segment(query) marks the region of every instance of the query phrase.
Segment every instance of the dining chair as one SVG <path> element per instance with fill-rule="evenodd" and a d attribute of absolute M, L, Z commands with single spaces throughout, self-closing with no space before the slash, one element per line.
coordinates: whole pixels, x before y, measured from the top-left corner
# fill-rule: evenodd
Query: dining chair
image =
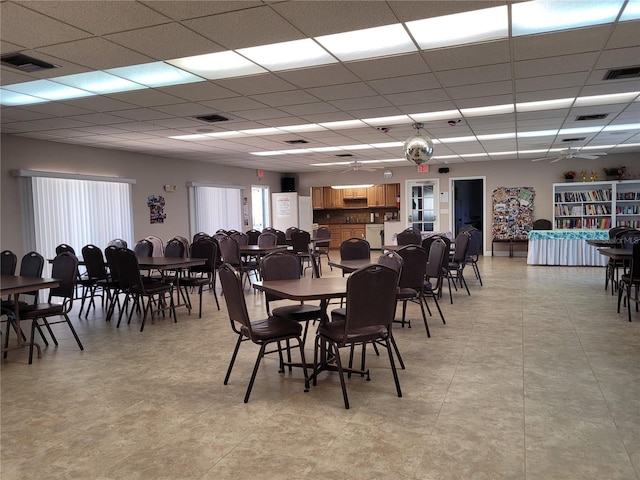
<path fill-rule="evenodd" d="M 311 237 L 309 232 L 302 230 L 296 229 L 291 231 L 291 239 L 292 251 L 298 257 L 300 271 L 303 276 L 306 268 L 311 267 L 311 263 L 309 261 L 309 246 L 311 242 Z M 308 267 L 303 266 L 308 263 Z"/>
<path fill-rule="evenodd" d="M 266 347 L 273 343 L 277 344 L 277 349 L 273 351 L 279 354 L 279 371 L 282 372 L 284 363 L 280 342 L 295 340 L 298 344 L 304 376 L 304 389 L 308 391 L 308 377 L 303 342 L 301 337 L 302 327 L 299 323 L 288 318 L 276 316 L 269 316 L 265 319 L 255 321 L 251 321 L 248 313 L 243 290 L 243 282 L 241 273 L 232 266 L 226 263 L 219 268 L 219 275 L 223 290 L 229 318 L 232 330 L 238 335 L 237 340 L 224 380 L 224 385 L 227 385 L 241 344 L 245 341 L 250 341 L 260 347 L 244 398 L 244 403 L 248 402 L 260 363 L 266 353 L 272 353 L 266 351 Z"/>
<path fill-rule="evenodd" d="M 249 245 L 257 245 L 258 238 L 261 233 L 259 230 L 253 229 L 251 229 L 246 232 L 247 238 L 248 236 Z"/>
<path fill-rule="evenodd" d="M 455 280 L 457 280 L 461 287 L 464 286 L 469 296 L 470 292 L 463 273 L 465 265 L 466 267 L 467 252 L 470 236 L 467 232 L 460 232 L 456 237 L 454 241 L 454 251 L 452 257 L 447 266 L 448 277 L 455 286 Z M 455 272 L 455 278 L 453 275 Z"/>
<path fill-rule="evenodd" d="M 317 371 L 319 354 L 327 346 L 335 352 L 334 357 L 339 375 L 345 408 L 350 408 L 345 382 L 343 369 L 339 348 L 363 345 L 362 366 L 365 363 L 365 344 L 378 340 L 384 343 L 387 350 L 398 397 L 402 395 L 390 341 L 392 324 L 396 308 L 396 294 L 399 278 L 397 272 L 383 265 L 373 264 L 353 272 L 347 280 L 346 303 L 346 314 L 343 320 L 337 320 L 320 324 L 317 331 L 314 349 L 314 372 Z M 368 369 L 355 370 L 347 368 L 347 372 L 358 373 L 370 380 L 370 373 Z M 317 374 L 313 374 L 313 385 L 317 386 Z"/>
<path fill-rule="evenodd" d="M 605 290 L 608 289 L 609 282 L 611 282 L 611 294 L 613 295 L 615 291 L 619 277 L 619 269 L 624 268 L 624 262 L 621 260 L 617 260 L 610 258 L 607 263 L 605 271 Z M 608 230 L 608 236 L 610 240 L 618 241 L 620 236 L 625 232 L 632 229 L 630 227 L 622 226 L 614 227 Z"/>
<path fill-rule="evenodd" d="M 285 235 L 287 240 L 290 241 L 292 238 L 292 234 L 300 230 L 298 227 L 290 227 L 285 230 Z"/>
<path fill-rule="evenodd" d="M 104 253 L 105 258 L 109 272 L 109 279 L 111 287 L 111 293 L 107 308 L 107 314 L 105 320 L 107 322 L 111 320 L 116 304 L 121 308 L 119 295 L 122 293 L 122 286 L 119 280 L 119 274 L 118 276 L 116 253 L 121 248 L 114 245 L 111 245 L 106 247 Z"/>
<path fill-rule="evenodd" d="M 270 232 L 263 232 L 258 236 L 257 243 L 258 247 L 269 247 L 277 245 L 277 234 Z"/>
<path fill-rule="evenodd" d="M 331 229 L 328 227 L 323 226 L 318 228 L 315 233 L 315 250 L 319 257 L 326 256 L 327 262 L 331 262 L 330 255 Z M 331 272 L 333 266 L 329 265 Z"/>
<path fill-rule="evenodd" d="M 344 241 L 340 244 L 339 249 L 341 260 L 352 260 L 369 259 L 371 255 L 370 246 L 369 242 L 362 238 L 353 237 Z M 344 270 L 343 275 L 344 277 Z"/>
<path fill-rule="evenodd" d="M 430 315 L 431 311 L 426 300 L 428 295 L 432 298 L 438 310 L 443 324 L 447 324 L 439 304 L 438 298 L 441 297 L 441 292 L 445 275 L 445 268 L 448 262 L 449 256 L 449 248 L 446 243 L 442 238 L 436 238 L 432 243 L 429 251 L 427 264 L 425 270 L 425 280 L 423 290 L 423 297 Z"/>
<path fill-rule="evenodd" d="M 95 308 L 95 297 L 100 296 L 103 308 L 105 301 L 105 296 L 108 296 L 110 290 L 108 273 L 102 251 L 95 245 L 89 244 L 82 248 L 82 256 L 84 260 L 87 276 L 80 307 L 78 315 L 81 316 L 87 298 L 90 299 L 85 312 L 85 318 L 87 318 L 92 305 Z M 108 297 L 106 303 L 109 304 Z"/>
<path fill-rule="evenodd" d="M 208 234 L 204 232 L 199 232 L 195 234 L 192 239 L 192 243 L 194 243 L 202 239 L 208 239 L 212 237 Z"/>
<path fill-rule="evenodd" d="M 154 310 L 161 311 L 169 310 L 176 323 L 177 318 L 173 296 L 173 283 L 141 276 L 138 261 L 134 251 L 127 249 L 118 249 L 115 253 L 116 266 L 118 277 L 122 290 L 125 294 L 124 306 L 121 310 L 116 328 L 119 328 L 123 314 L 130 299 L 136 306 L 140 300 L 143 316 L 140 331 L 143 331 L 148 314 L 150 313 L 152 322 L 154 318 Z M 130 323 L 134 309 L 133 305 L 128 316 L 128 324 Z M 169 298 L 169 306 L 166 305 L 166 298 L 167 294 Z M 145 305 L 145 297 L 147 300 Z"/>
<path fill-rule="evenodd" d="M 618 288 L 618 293 L 617 312 L 620 313 L 620 304 L 624 294 L 625 296 L 625 301 L 628 311 L 628 321 L 631 322 L 631 301 L 634 301 L 636 308 L 636 313 L 638 310 L 638 304 L 640 300 L 638 294 L 640 287 L 640 242 L 636 242 L 632 244 L 632 256 L 629 268 L 629 270 L 620 277 Z M 631 292 L 632 288 L 636 291 L 634 297 Z"/>
<path fill-rule="evenodd" d="M 198 288 L 199 304 L 199 318 L 202 318 L 202 304 L 203 290 L 206 285 L 214 286 L 213 290 L 214 296 L 218 310 L 220 310 L 219 302 L 215 288 L 215 284 L 216 268 L 215 263 L 217 255 L 217 243 L 207 239 L 202 239 L 191 244 L 190 253 L 191 258 L 205 259 L 205 265 L 190 267 L 186 276 L 182 277 L 179 282 L 180 288 L 184 288 L 185 294 L 185 300 L 188 306 L 189 312 L 191 309 L 191 302 L 189 294 L 189 289 Z"/>
<path fill-rule="evenodd" d="M 250 276 L 252 272 L 256 276 L 259 269 L 259 264 L 254 260 L 243 260 L 241 256 L 238 242 L 234 238 L 227 236 L 219 239 L 218 241 L 223 262 L 231 265 L 240 272 L 241 276 L 244 277 L 244 281 L 249 280 L 249 284 L 251 285 L 251 281 Z"/>
<path fill-rule="evenodd" d="M 56 247 L 55 251 L 56 255 L 60 254 L 61 253 L 67 252 L 71 253 L 75 255 L 75 250 L 70 246 L 66 244 L 60 244 Z"/>
<path fill-rule="evenodd" d="M 422 237 L 420 232 L 412 228 L 408 228 L 397 234 L 397 243 L 399 246 L 412 245 L 421 245 L 422 241 Z"/>
<path fill-rule="evenodd" d="M 32 364 L 35 331 L 43 326 L 47 329 L 55 345 L 59 345 L 51 326 L 60 323 L 66 323 L 74 337 L 80 349 L 85 350 L 68 315 L 72 308 L 73 304 L 76 278 L 78 266 L 78 260 L 76 256 L 68 251 L 59 254 L 53 259 L 51 276 L 59 281 L 60 286 L 50 289 L 47 302 L 28 306 L 19 310 L 20 321 L 31 320 L 31 331 L 29 343 L 29 364 Z M 51 321 L 51 317 L 63 317 L 62 320 Z M 61 299 L 61 303 L 54 303 L 55 298 Z"/>
<path fill-rule="evenodd" d="M 248 235 L 242 232 L 235 231 L 229 234 L 229 236 L 235 240 L 240 245 L 249 245 L 249 239 Z"/>
<path fill-rule="evenodd" d="M 411 328 L 411 322 L 406 320 L 406 316 L 407 302 L 419 304 L 427 335 L 430 338 L 430 332 L 424 307 L 425 302 L 423 296 L 423 292 L 428 254 L 422 247 L 414 244 L 410 244 L 398 249 L 397 254 L 403 259 L 403 267 L 400 275 L 397 299 L 403 303 L 402 312 L 402 319 L 399 321 L 404 329 L 405 323 Z"/>
<path fill-rule="evenodd" d="M 13 252 L 9 250 L 5 250 L 0 253 L 0 261 L 1 259 L 0 270 L 2 275 L 14 275 L 17 265 L 17 255 Z"/>
<path fill-rule="evenodd" d="M 162 238 L 154 235 L 145 236 L 145 240 L 149 241 L 152 245 L 152 250 L 151 254 L 146 256 L 164 257 L 164 247 L 165 243 Z"/>
<path fill-rule="evenodd" d="M 476 278 L 482 287 L 483 285 L 482 278 L 479 269 L 478 263 L 479 257 L 482 252 L 482 232 L 479 230 L 472 227 L 466 230 L 469 235 L 469 240 L 466 255 L 466 263 L 470 264 L 473 269 Z"/>
<path fill-rule="evenodd" d="M 277 240 L 277 245 L 287 245 L 286 233 L 280 230 L 276 229 L 274 233 L 276 234 Z"/>
<path fill-rule="evenodd" d="M 153 256 L 154 244 L 150 240 L 146 239 L 141 239 L 143 240 L 138 241 L 134 247 L 134 251 L 137 256 L 145 257 L 149 257 Z"/>
<path fill-rule="evenodd" d="M 117 238 L 110 241 L 107 245 L 108 246 L 115 246 L 119 248 L 128 248 L 128 245 L 126 241 L 122 239 Z"/>

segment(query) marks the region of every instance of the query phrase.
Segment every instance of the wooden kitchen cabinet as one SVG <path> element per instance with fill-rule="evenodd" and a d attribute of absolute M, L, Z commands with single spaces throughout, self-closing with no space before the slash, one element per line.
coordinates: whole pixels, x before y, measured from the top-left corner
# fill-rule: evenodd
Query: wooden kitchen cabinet
<path fill-rule="evenodd" d="M 324 187 L 312 187 L 312 206 L 314 210 L 320 209 L 324 209 Z"/>
<path fill-rule="evenodd" d="M 345 225 L 343 224 L 341 228 L 340 237 L 340 243 L 347 240 L 351 238 L 364 238 L 365 228 L 364 224 Z"/>
<path fill-rule="evenodd" d="M 347 200 L 356 199 L 367 199 L 367 188 L 348 188 L 342 189 L 343 195 L 343 199 L 349 199 Z"/>
<path fill-rule="evenodd" d="M 385 184 L 385 202 L 384 207 L 397 207 L 397 198 L 400 193 L 400 184 Z"/>
<path fill-rule="evenodd" d="M 324 195 L 324 209 L 343 208 L 343 189 L 334 189 L 330 187 L 323 187 Z"/>
<path fill-rule="evenodd" d="M 379 207 L 386 206 L 385 199 L 385 185 L 375 185 L 367 189 L 367 202 L 369 207 Z"/>

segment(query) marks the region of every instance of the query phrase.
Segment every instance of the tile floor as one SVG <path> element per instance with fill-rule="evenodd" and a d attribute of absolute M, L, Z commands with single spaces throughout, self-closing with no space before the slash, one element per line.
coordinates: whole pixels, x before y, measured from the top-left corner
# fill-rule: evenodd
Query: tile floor
<path fill-rule="evenodd" d="M 86 349 L 81 353 L 62 325 L 57 325 L 61 346 L 44 350 L 43 357 L 27 365 L 27 351 L 13 352 L 1 364 L 1 479 L 6 480 L 34 478 L 89 479 L 202 479 L 445 479 L 588 480 L 639 479 L 640 465 L 640 314 L 633 313 L 634 322 L 615 312 L 615 298 L 603 289 L 604 273 L 601 268 L 527 266 L 524 258 L 481 258 L 484 287 L 470 278 L 471 296 L 454 292 L 454 305 L 442 302 L 447 324 L 431 317 L 432 338 L 427 338 L 416 307 L 409 307 L 415 326 L 394 331 L 407 368 L 399 373 L 404 396 L 397 398 L 386 357 L 369 356 L 371 382 L 355 376 L 347 384 L 352 409 L 344 410 L 337 373 L 324 373 L 310 393 L 303 393 L 302 371 L 279 374 L 275 355 L 264 360 L 248 405 L 242 402 L 257 348 L 244 343 L 228 386 L 222 382 L 234 343 L 224 304 L 218 313 L 209 291 L 202 320 L 182 312 L 177 324 L 161 319 L 140 333 L 137 323 L 119 328 L 104 322 L 102 311 L 90 314 L 88 320 L 73 318 Z M 263 296 L 247 291 L 249 314 L 255 319 L 264 314 Z"/>

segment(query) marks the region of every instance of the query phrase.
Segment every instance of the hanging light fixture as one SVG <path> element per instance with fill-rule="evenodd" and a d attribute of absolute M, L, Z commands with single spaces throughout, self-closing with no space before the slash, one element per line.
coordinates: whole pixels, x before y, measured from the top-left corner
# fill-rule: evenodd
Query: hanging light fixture
<path fill-rule="evenodd" d="M 410 137 L 405 141 L 403 149 L 406 159 L 411 162 L 420 165 L 427 162 L 433 156 L 434 150 L 433 143 L 431 139 L 420 134 L 420 129 L 424 127 L 424 124 L 420 123 L 413 124 L 413 128 L 417 130 L 416 134 Z"/>

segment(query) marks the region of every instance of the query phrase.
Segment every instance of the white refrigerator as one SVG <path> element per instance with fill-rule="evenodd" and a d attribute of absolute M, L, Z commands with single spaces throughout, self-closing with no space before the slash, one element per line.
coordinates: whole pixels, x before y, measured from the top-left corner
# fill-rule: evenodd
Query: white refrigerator
<path fill-rule="evenodd" d="M 289 192 L 285 193 L 272 193 L 272 227 L 284 232 L 288 227 L 296 227 L 311 233 L 313 226 L 313 213 L 311 196 L 301 196 L 294 192 Z"/>

